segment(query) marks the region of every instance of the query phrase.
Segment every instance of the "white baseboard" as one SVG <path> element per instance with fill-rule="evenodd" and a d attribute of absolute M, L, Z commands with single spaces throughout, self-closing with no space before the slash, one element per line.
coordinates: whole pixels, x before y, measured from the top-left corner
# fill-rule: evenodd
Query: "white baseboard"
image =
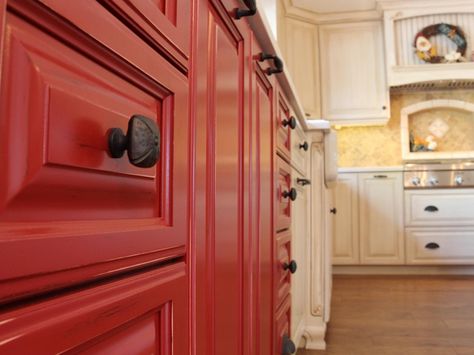
<path fill-rule="evenodd" d="M 357 265 L 353 266 L 333 266 L 333 274 L 336 275 L 474 275 L 474 266 L 470 265 L 464 266 L 409 266 L 404 265 L 400 266 L 378 266 Z"/>

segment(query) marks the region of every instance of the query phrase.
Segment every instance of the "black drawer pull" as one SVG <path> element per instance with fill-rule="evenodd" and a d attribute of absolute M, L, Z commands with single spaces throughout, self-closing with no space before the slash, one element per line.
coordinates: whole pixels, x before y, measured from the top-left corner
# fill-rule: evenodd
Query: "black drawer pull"
<path fill-rule="evenodd" d="M 285 119 L 282 121 L 282 125 L 285 127 L 289 126 L 293 131 L 297 126 L 297 122 L 295 117 L 291 116 L 289 119 Z"/>
<path fill-rule="evenodd" d="M 312 184 L 311 183 L 311 181 L 307 179 L 301 178 L 297 178 L 296 182 L 300 185 L 303 186 Z"/>
<path fill-rule="evenodd" d="M 289 270 L 291 274 L 294 274 L 297 270 L 297 263 L 293 260 L 292 260 L 288 263 L 284 263 L 283 266 L 283 270 Z"/>
<path fill-rule="evenodd" d="M 282 339 L 282 355 L 290 355 L 295 353 L 296 351 L 296 347 L 294 343 L 289 337 L 288 335 L 284 335 Z"/>
<path fill-rule="evenodd" d="M 272 59 L 274 64 L 275 68 L 267 68 L 265 72 L 269 77 L 273 74 L 278 74 L 283 72 L 283 68 L 284 68 L 283 62 L 278 56 L 264 53 L 260 53 L 259 60 L 261 62 Z"/>
<path fill-rule="evenodd" d="M 436 206 L 430 205 L 428 206 L 426 206 L 424 210 L 428 212 L 438 212 L 439 210 Z"/>
<path fill-rule="evenodd" d="M 155 121 L 147 117 L 140 115 L 133 115 L 128 123 L 128 129 L 126 134 L 119 128 L 111 128 L 108 133 L 108 141 L 109 155 L 115 159 L 121 158 L 127 150 L 129 162 L 135 166 L 143 168 L 149 168 L 155 166 L 158 160 L 160 153 L 160 131 Z"/>
<path fill-rule="evenodd" d="M 248 9 L 236 9 L 235 16 L 236 19 L 240 19 L 243 17 L 252 16 L 256 14 L 257 10 L 256 4 L 256 0 L 243 0 Z"/>
<path fill-rule="evenodd" d="M 385 179 L 389 177 L 386 175 L 374 175 L 374 178 L 377 179 Z"/>
<path fill-rule="evenodd" d="M 425 245 L 426 250 L 427 249 L 436 250 L 434 249 L 439 249 L 440 247 L 440 245 L 436 243 L 432 242 L 431 242 Z"/>
<path fill-rule="evenodd" d="M 296 189 L 292 188 L 288 191 L 284 191 L 282 194 L 282 195 L 284 198 L 288 198 L 292 201 L 295 201 L 297 197 L 297 193 Z"/>
<path fill-rule="evenodd" d="M 304 151 L 308 151 L 309 147 L 309 146 L 308 142 L 305 141 L 304 143 L 300 144 L 299 145 L 299 149 L 303 149 Z"/>

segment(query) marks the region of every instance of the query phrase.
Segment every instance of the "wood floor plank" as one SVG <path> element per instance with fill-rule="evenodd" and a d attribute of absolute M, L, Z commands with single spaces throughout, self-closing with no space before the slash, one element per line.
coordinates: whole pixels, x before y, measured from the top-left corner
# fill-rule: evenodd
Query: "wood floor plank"
<path fill-rule="evenodd" d="M 325 351 L 319 351 L 299 349 L 297 355 L 461 355 L 474 354 L 474 277 L 434 276 L 341 276 L 334 276 L 331 319 L 326 339 L 328 346 Z"/>

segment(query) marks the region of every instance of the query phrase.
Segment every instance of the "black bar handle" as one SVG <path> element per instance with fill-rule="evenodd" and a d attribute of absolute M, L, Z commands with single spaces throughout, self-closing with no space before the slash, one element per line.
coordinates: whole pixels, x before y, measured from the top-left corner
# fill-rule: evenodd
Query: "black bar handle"
<path fill-rule="evenodd" d="M 308 151 L 309 147 L 309 145 L 307 141 L 305 141 L 301 144 L 299 144 L 299 149 L 303 149 L 304 151 Z"/>
<path fill-rule="evenodd" d="M 439 210 L 436 206 L 430 205 L 428 206 L 426 206 L 424 210 L 428 212 L 438 212 Z"/>
<path fill-rule="evenodd" d="M 243 0 L 243 1 L 247 7 L 247 9 L 236 9 L 235 14 L 235 19 L 239 20 L 243 17 L 252 16 L 256 14 L 257 10 L 256 4 L 256 0 Z"/>
<path fill-rule="evenodd" d="M 440 247 L 440 245 L 436 243 L 432 242 L 431 242 L 427 244 L 426 243 L 425 248 L 433 250 L 441 248 Z"/>
<path fill-rule="evenodd" d="M 285 119 L 282 121 L 282 125 L 285 127 L 289 126 L 293 131 L 297 126 L 297 122 L 295 117 L 293 116 L 292 115 L 289 119 Z"/>
<path fill-rule="evenodd" d="M 295 201 L 297 197 L 297 193 L 296 189 L 292 188 L 288 191 L 284 191 L 282 194 L 282 195 L 284 198 L 288 198 L 292 201 Z"/>
<path fill-rule="evenodd" d="M 283 270 L 289 270 L 291 274 L 294 274 L 297 270 L 297 265 L 296 261 L 292 260 L 288 263 L 284 263 L 283 266 Z"/>
<path fill-rule="evenodd" d="M 389 177 L 386 175 L 374 175 L 374 178 L 379 179 L 385 179 Z"/>
<path fill-rule="evenodd" d="M 311 181 L 307 179 L 301 178 L 297 178 L 296 182 L 300 185 L 303 186 L 310 185 L 311 183 Z"/>
<path fill-rule="evenodd" d="M 275 68 L 268 68 L 266 69 L 266 73 L 269 77 L 273 74 L 275 74 L 282 73 L 283 71 L 284 66 L 283 62 L 278 56 L 270 54 L 264 53 L 260 53 L 259 57 L 259 61 L 262 62 L 266 60 L 273 60 L 273 63 Z"/>

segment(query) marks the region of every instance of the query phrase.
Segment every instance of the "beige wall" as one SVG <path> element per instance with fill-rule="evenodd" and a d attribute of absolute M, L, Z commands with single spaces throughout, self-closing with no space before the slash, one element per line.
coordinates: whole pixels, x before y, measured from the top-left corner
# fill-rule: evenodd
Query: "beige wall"
<path fill-rule="evenodd" d="M 391 94 L 391 117 L 387 125 L 374 127 L 351 127 L 338 130 L 338 150 L 340 167 L 393 166 L 402 164 L 400 137 L 400 112 L 402 108 L 418 102 L 439 99 L 455 99 L 474 103 L 474 90 L 452 90 L 450 91 L 439 91 Z M 415 117 L 412 123 L 413 130 L 418 134 L 426 136 L 430 133 L 426 131 L 428 124 L 438 117 L 442 118 L 451 127 L 444 138 L 439 141 L 439 149 L 444 151 L 463 150 L 471 150 L 474 146 L 474 115 L 470 113 L 459 112 L 443 109 L 444 110 L 422 112 Z"/>

